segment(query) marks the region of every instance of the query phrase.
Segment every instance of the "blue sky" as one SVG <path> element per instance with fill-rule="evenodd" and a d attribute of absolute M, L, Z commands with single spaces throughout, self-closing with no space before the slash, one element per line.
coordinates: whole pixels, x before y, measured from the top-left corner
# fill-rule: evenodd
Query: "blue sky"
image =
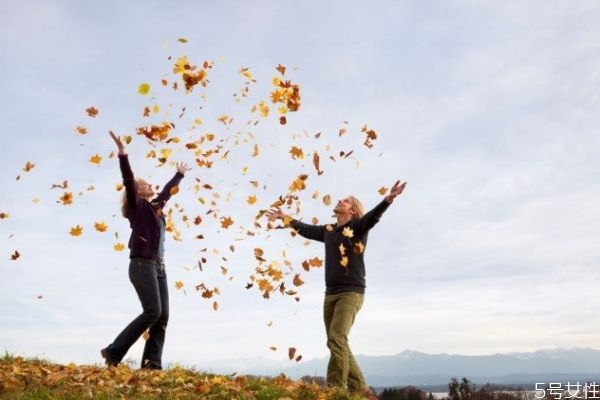
<path fill-rule="evenodd" d="M 393 354 L 409 349 L 433 353 L 489 354 L 557 347 L 600 347 L 597 292 L 600 251 L 600 180 L 600 113 L 600 5 L 593 1 L 490 1 L 274 2 L 147 2 L 5 1 L 0 4 L 0 44 L 1 134 L 3 139 L 0 211 L 10 215 L 0 221 L 0 346 L 9 352 L 61 361 L 100 362 L 98 353 L 139 311 L 138 301 L 127 277 L 127 253 L 113 251 L 114 243 L 128 239 L 128 223 L 119 216 L 118 165 L 107 156 L 115 148 L 106 131 L 134 136 L 128 148 L 135 173 L 159 185 L 167 181 L 175 169 L 145 157 L 151 145 L 135 134 L 136 127 L 164 121 L 176 121 L 175 134 L 185 140 L 213 132 L 230 153 L 210 169 L 194 166 L 172 201 L 182 240 L 167 239 L 166 254 L 171 293 L 171 316 L 164 359 L 189 364 L 210 360 L 245 357 L 286 358 L 290 345 L 306 358 L 327 355 L 321 312 L 324 287 L 322 270 L 302 271 L 301 261 L 324 254 L 318 243 L 308 245 L 284 231 L 256 230 L 256 236 L 245 235 L 259 209 L 268 207 L 300 173 L 308 173 L 307 189 L 299 194 L 302 218 L 330 222 L 331 208 L 320 200 L 327 193 L 334 200 L 355 193 L 369 209 L 382 199 L 378 189 L 402 178 L 409 185 L 370 234 L 367 254 L 367 296 L 350 337 L 354 353 L 373 355 Z M 275 293 L 265 301 L 258 290 L 244 288 L 256 264 L 252 249 L 262 248 L 271 260 L 287 258 L 291 263 L 286 280 L 301 273 L 300 301 Z M 278 124 L 275 105 L 268 119 L 251 112 L 251 107 L 269 96 L 278 63 L 287 66 L 286 77 L 301 87 L 302 105 L 284 127 Z M 171 71 L 176 58 L 186 55 L 196 66 L 212 60 L 208 86 L 186 93 L 162 87 L 160 79 L 177 80 Z M 304 161 L 290 159 L 291 145 L 320 153 L 323 176 L 316 175 L 309 155 Z M 67 179 L 75 201 L 67 207 L 56 202 L 64 191 L 50 187 Z M 239 68 L 249 68 L 257 82 L 249 85 L 249 97 L 234 101 L 245 84 Z M 201 282 L 222 292 L 210 300 L 203 299 L 193 287 Z M 191 152 L 174 145 L 170 161 L 195 162 Z M 371 150 L 363 146 L 365 123 L 379 134 Z M 237 223 L 225 231 L 212 215 L 231 216 Z M 181 216 L 203 216 L 202 225 L 187 227 Z M 144 120 L 142 107 L 158 104 L 160 112 Z M 107 233 L 94 232 L 93 224 L 101 220 L 109 226 Z M 70 227 L 80 224 L 85 230 L 80 237 L 69 236 Z M 213 185 L 213 190 L 194 191 L 196 180 Z M 143 97 L 137 90 L 140 83 L 150 83 L 151 93 Z M 92 105 L 101 110 L 97 118 L 89 118 L 84 110 Z M 227 127 L 216 119 L 225 113 L 235 119 Z M 96 153 L 104 157 L 98 167 L 87 160 Z M 127 355 L 139 360 L 140 342 Z M 86 125 L 89 134 L 80 136 L 74 128 Z M 29 173 L 21 170 L 28 160 L 36 165 Z M 202 256 L 208 259 L 202 271 L 195 267 Z M 342 160 L 338 152 L 351 150 L 353 156 Z M 257 195 L 257 205 L 246 204 L 249 195 Z M 260 147 L 260 155 L 252 157 L 254 143 Z M 174 288 L 176 280 L 185 283 L 182 291 Z M 195 117 L 203 123 L 192 129 Z M 16 249 L 22 256 L 10 261 Z"/>

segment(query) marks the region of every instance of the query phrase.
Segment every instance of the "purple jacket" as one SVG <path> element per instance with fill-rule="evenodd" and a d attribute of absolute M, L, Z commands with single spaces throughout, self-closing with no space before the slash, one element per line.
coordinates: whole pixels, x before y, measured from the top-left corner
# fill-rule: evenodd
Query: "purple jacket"
<path fill-rule="evenodd" d="M 160 217 L 158 211 L 162 209 L 171 196 L 171 189 L 177 186 L 184 175 L 178 171 L 175 175 L 165 186 L 157 197 L 150 202 L 137 196 L 134 177 L 127 155 L 119 155 L 119 162 L 125 188 L 127 201 L 127 207 L 126 214 L 132 230 L 128 245 L 130 252 L 130 258 L 140 257 L 150 259 L 156 258 L 158 254 L 160 235 Z"/>

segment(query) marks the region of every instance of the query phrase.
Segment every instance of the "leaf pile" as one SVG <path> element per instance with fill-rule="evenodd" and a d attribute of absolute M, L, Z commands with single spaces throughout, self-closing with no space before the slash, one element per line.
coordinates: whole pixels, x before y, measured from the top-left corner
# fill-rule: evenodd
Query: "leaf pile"
<path fill-rule="evenodd" d="M 163 371 L 133 370 L 126 365 L 115 367 L 106 367 L 70 364 L 64 365 L 38 360 L 28 360 L 21 357 L 5 357 L 0 360 L 0 397 L 5 398 L 49 398 L 72 399 L 193 399 L 219 400 L 240 399 L 250 400 L 257 399 L 308 400 L 362 400 L 362 396 L 337 389 L 322 388 L 314 382 L 293 381 L 282 375 L 272 378 L 237 376 L 225 376 L 199 372 L 178 367 Z"/>

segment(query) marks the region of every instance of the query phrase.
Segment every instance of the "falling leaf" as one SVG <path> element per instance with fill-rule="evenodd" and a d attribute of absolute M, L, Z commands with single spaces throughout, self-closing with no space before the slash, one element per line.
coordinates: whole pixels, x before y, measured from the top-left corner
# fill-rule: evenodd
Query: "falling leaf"
<path fill-rule="evenodd" d="M 139 85 L 138 89 L 138 93 L 142 95 L 147 95 L 150 91 L 150 85 L 147 83 L 143 83 Z"/>
<path fill-rule="evenodd" d="M 100 155 L 96 154 L 89 159 L 89 161 L 90 163 L 98 165 L 101 163 L 102 157 Z"/>
<path fill-rule="evenodd" d="M 184 43 L 188 43 L 188 40 L 185 38 L 181 38 L 177 39 L 178 41 L 179 42 Z"/>
<path fill-rule="evenodd" d="M 32 170 L 35 166 L 36 165 L 30 162 L 28 160 L 25 165 L 22 169 L 23 171 L 28 172 Z"/>
<path fill-rule="evenodd" d="M 302 149 L 295 146 L 292 146 L 292 147 L 289 152 L 292 156 L 292 159 L 304 159 L 304 153 Z"/>
<path fill-rule="evenodd" d="M 184 285 L 182 281 L 177 280 L 175 283 L 175 288 L 178 290 L 182 289 Z"/>
<path fill-rule="evenodd" d="M 246 200 L 249 205 L 252 205 L 256 203 L 257 202 L 257 198 L 256 195 L 252 195 L 248 196 L 247 200 Z"/>
<path fill-rule="evenodd" d="M 91 106 L 85 110 L 87 112 L 88 116 L 93 118 L 97 116 L 98 114 L 98 109 L 94 108 L 96 107 Z"/>
<path fill-rule="evenodd" d="M 77 133 L 81 134 L 79 135 L 83 135 L 87 134 L 87 128 L 83 126 L 77 126 L 76 129 Z"/>
<path fill-rule="evenodd" d="M 282 125 L 286 125 L 287 123 L 287 118 L 285 116 L 281 116 L 279 119 L 280 124 Z"/>
<path fill-rule="evenodd" d="M 388 188 L 384 187 L 381 187 L 378 191 L 379 194 L 381 195 L 385 195 L 387 192 Z"/>
<path fill-rule="evenodd" d="M 313 165 L 318 175 L 322 175 L 323 173 L 323 172 L 320 168 L 320 159 L 319 155 L 315 150 L 313 153 L 313 160 L 312 158 Z"/>
<path fill-rule="evenodd" d="M 350 228 L 349 226 L 345 226 L 342 231 L 342 235 L 346 237 L 351 238 L 354 236 L 352 228 Z"/>
<path fill-rule="evenodd" d="M 331 197 L 328 193 L 327 195 L 324 195 L 322 200 L 323 202 L 326 206 L 330 206 L 331 204 Z"/>
<path fill-rule="evenodd" d="M 63 205 L 69 205 L 73 203 L 73 194 L 70 192 L 64 192 L 62 196 L 61 196 L 59 200 L 61 201 Z"/>
<path fill-rule="evenodd" d="M 257 143 L 256 145 L 255 143 L 253 153 L 252 152 L 252 157 L 257 157 L 260 153 L 260 149 Z"/>
<path fill-rule="evenodd" d="M 10 259 L 14 261 L 17 260 L 20 256 L 20 254 L 16 249 L 13 254 L 12 254 L 10 258 L 12 258 Z"/>
<path fill-rule="evenodd" d="M 305 181 L 306 181 L 308 177 L 309 176 L 305 174 L 301 174 L 290 184 L 289 189 L 292 192 L 300 191 L 305 189 L 306 188 Z"/>
<path fill-rule="evenodd" d="M 272 351 L 277 351 L 277 347 L 273 346 L 271 346 L 268 348 Z"/>
<path fill-rule="evenodd" d="M 293 279 L 293 284 L 296 286 L 300 286 L 304 284 L 304 281 L 301 279 L 299 274 L 295 274 L 294 278 Z"/>
<path fill-rule="evenodd" d="M 65 180 L 60 184 L 53 184 L 51 185 L 51 189 L 57 188 L 61 189 L 65 189 L 68 188 L 68 182 L 69 181 Z"/>
<path fill-rule="evenodd" d="M 276 70 L 280 73 L 282 74 L 280 75 L 285 75 L 286 67 L 280 64 L 278 64 L 278 67 L 277 65 Z"/>
<path fill-rule="evenodd" d="M 123 251 L 125 247 L 123 243 L 117 242 L 119 243 L 116 243 L 113 247 L 114 250 L 117 251 Z"/>
<path fill-rule="evenodd" d="M 289 347 L 288 350 L 288 356 L 290 360 L 294 359 L 295 355 L 295 354 L 297 350 L 295 347 Z"/>
<path fill-rule="evenodd" d="M 83 229 L 80 225 L 76 225 L 76 226 L 71 228 L 69 234 L 75 237 L 81 236 Z"/>
<path fill-rule="evenodd" d="M 221 227 L 225 229 L 228 229 L 234 223 L 233 219 L 229 216 L 227 217 L 222 217 L 221 220 Z"/>
<path fill-rule="evenodd" d="M 212 305 L 212 307 L 214 311 L 218 311 L 219 307 L 219 303 L 216 301 L 214 301 Z"/>
<path fill-rule="evenodd" d="M 269 108 L 267 104 L 263 101 L 260 101 L 258 105 L 259 113 L 260 111 L 261 116 L 266 117 L 264 118 L 268 117 L 269 112 Z"/>
<path fill-rule="evenodd" d="M 103 222 L 95 222 L 94 226 L 97 231 L 100 232 L 106 232 L 106 231 L 108 228 L 108 226 Z"/>
<path fill-rule="evenodd" d="M 296 363 L 297 362 L 301 361 L 302 357 L 302 355 L 298 355 L 295 359 Z"/>
<path fill-rule="evenodd" d="M 5 219 L 9 218 L 9 213 L 4 212 L 0 212 L 0 219 Z"/>

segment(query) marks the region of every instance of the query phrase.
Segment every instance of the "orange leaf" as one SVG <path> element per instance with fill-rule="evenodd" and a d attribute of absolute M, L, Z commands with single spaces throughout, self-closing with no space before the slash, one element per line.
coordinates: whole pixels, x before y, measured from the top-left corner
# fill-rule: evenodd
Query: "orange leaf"
<path fill-rule="evenodd" d="M 218 311 L 219 307 L 219 303 L 216 301 L 214 301 L 212 305 L 214 311 Z"/>
<path fill-rule="evenodd" d="M 73 200 L 73 196 L 71 192 L 64 192 L 63 196 L 60 197 L 60 201 L 64 204 L 62 205 L 68 205 L 72 204 Z"/>
<path fill-rule="evenodd" d="M 293 284 L 296 286 L 300 286 L 304 284 L 304 281 L 301 279 L 299 274 L 296 274 L 293 279 Z"/>
<path fill-rule="evenodd" d="M 71 228 L 70 231 L 70 235 L 77 237 L 81 235 L 83 230 L 83 229 L 80 225 L 76 225 L 76 226 Z"/>
<path fill-rule="evenodd" d="M 175 286 L 177 290 L 182 289 L 184 285 L 183 282 L 178 280 L 178 281 L 175 282 Z"/>
<path fill-rule="evenodd" d="M 108 226 L 103 222 L 95 222 L 94 226 L 97 231 L 100 232 L 106 232 L 106 231 L 108 228 Z"/>
<path fill-rule="evenodd" d="M 0 219 L 5 219 L 9 217 L 9 213 L 4 212 L 0 212 Z"/>
<path fill-rule="evenodd" d="M 21 169 L 23 169 L 23 171 L 28 172 L 32 170 L 35 166 L 36 165 L 32 163 L 28 161 L 27 161 L 25 166 Z"/>
<path fill-rule="evenodd" d="M 232 225 L 233 225 L 234 222 L 232 218 L 228 216 L 229 217 L 222 217 L 221 220 L 221 227 L 227 229 Z"/>
<path fill-rule="evenodd" d="M 250 195 L 252 196 L 248 196 L 247 201 L 248 204 L 251 205 L 255 204 L 257 202 L 257 198 L 256 195 Z"/>
<path fill-rule="evenodd" d="M 96 107 L 91 106 L 85 110 L 87 112 L 88 116 L 93 118 L 97 116 L 98 114 L 98 109 L 94 108 Z"/>
<path fill-rule="evenodd" d="M 278 64 L 278 66 L 276 68 L 277 71 L 281 73 L 281 75 L 284 75 L 286 70 L 286 67 L 280 64 Z"/>
<path fill-rule="evenodd" d="M 81 134 L 79 135 L 83 135 L 87 134 L 87 128 L 83 126 L 77 126 L 76 129 L 77 133 Z"/>
<path fill-rule="evenodd" d="M 179 187 L 177 186 L 175 186 L 170 189 L 170 194 L 173 195 L 177 194 L 179 191 Z"/>
<path fill-rule="evenodd" d="M 381 195 L 385 195 L 387 192 L 388 188 L 384 187 L 383 185 L 378 191 L 379 194 Z"/>
<path fill-rule="evenodd" d="M 117 251 L 123 251 L 125 247 L 123 243 L 117 242 L 119 243 L 116 243 L 113 247 L 114 250 Z"/>
<path fill-rule="evenodd" d="M 304 154 L 302 149 L 295 146 L 292 146 L 292 147 L 289 152 L 292 156 L 293 159 L 304 159 Z"/>

